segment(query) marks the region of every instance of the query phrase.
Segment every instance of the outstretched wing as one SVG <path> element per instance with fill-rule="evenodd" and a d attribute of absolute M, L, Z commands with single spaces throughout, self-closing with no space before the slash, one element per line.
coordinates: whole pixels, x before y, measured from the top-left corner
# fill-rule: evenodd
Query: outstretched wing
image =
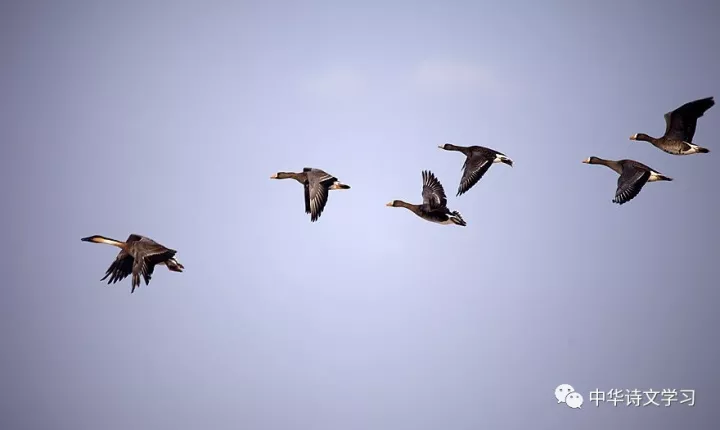
<path fill-rule="evenodd" d="M 463 166 L 463 173 L 458 190 L 457 195 L 458 196 L 462 195 L 475 185 L 482 178 L 492 165 L 492 159 L 488 158 L 488 154 L 482 153 L 475 153 L 467 157 Z"/>
<path fill-rule="evenodd" d="M 423 204 L 433 208 L 439 208 L 446 207 L 447 203 L 447 199 L 442 185 L 431 171 L 422 171 L 423 185 L 422 193 L 423 199 Z"/>
<path fill-rule="evenodd" d="M 140 276 L 145 276 L 146 286 L 148 282 L 147 271 L 147 264 L 144 258 L 136 258 L 133 263 L 132 272 L 132 277 L 131 294 L 140 286 Z"/>
<path fill-rule="evenodd" d="M 108 284 L 115 283 L 122 280 L 128 276 L 132 271 L 134 258 L 123 250 L 121 250 L 116 257 L 115 261 L 110 265 L 101 281 L 103 281 L 109 277 Z"/>
<path fill-rule="evenodd" d="M 328 200 L 329 193 L 326 185 L 325 184 L 313 181 L 309 181 L 309 183 L 305 185 L 306 191 L 306 212 L 311 213 L 311 222 L 317 221 L 323 212 Z"/>
<path fill-rule="evenodd" d="M 176 251 L 168 248 L 146 237 L 142 237 L 135 246 L 136 260 L 142 260 L 142 264 L 139 265 L 138 274 L 143 276 L 146 285 L 148 285 L 152 277 L 154 271 L 154 267 L 158 264 L 164 262 L 173 257 L 176 253 Z M 133 274 L 135 277 L 135 268 L 133 265 Z"/>
<path fill-rule="evenodd" d="M 676 140 L 686 141 L 684 142 L 692 143 L 696 129 L 698 118 L 702 117 L 706 111 L 716 104 L 712 96 L 707 98 L 701 99 L 689 102 L 672 111 L 665 114 L 664 116 L 666 123 L 665 137 Z"/>
<path fill-rule="evenodd" d="M 307 173 L 308 180 L 305 186 L 305 195 L 306 213 L 311 213 L 311 222 L 317 221 L 326 207 L 329 195 L 329 185 L 337 181 L 337 178 L 319 169 L 309 168 L 304 168 L 303 171 Z"/>
<path fill-rule="evenodd" d="M 650 170 L 639 169 L 626 165 L 623 170 L 623 173 L 619 176 L 615 198 L 614 197 L 613 202 L 621 205 L 631 200 L 636 197 L 647 182 L 650 176 Z"/>

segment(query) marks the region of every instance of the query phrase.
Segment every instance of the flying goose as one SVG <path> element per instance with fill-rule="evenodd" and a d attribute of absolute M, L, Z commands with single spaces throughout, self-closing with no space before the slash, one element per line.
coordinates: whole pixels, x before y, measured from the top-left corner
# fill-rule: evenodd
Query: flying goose
<path fill-rule="evenodd" d="M 408 209 L 421 218 L 428 221 L 443 224 L 454 224 L 466 227 L 466 223 L 459 212 L 455 211 L 450 211 L 447 207 L 447 200 L 445 192 L 442 185 L 432 172 L 428 171 L 422 171 L 423 185 L 422 193 L 423 199 L 423 203 L 418 205 L 407 203 L 401 200 L 394 200 L 386 204 L 386 206 L 393 207 L 403 207 Z"/>
<path fill-rule="evenodd" d="M 271 176 L 271 179 L 294 179 L 303 185 L 304 189 L 305 212 L 311 215 L 311 222 L 316 222 L 321 215 L 327 203 L 329 190 L 337 190 L 350 189 L 350 186 L 339 182 L 337 178 L 320 169 L 305 167 L 302 172 L 297 173 L 293 172 L 279 172 Z"/>
<path fill-rule="evenodd" d="M 696 128 L 698 119 L 703 116 L 705 112 L 715 104 L 713 97 L 708 97 L 686 103 L 676 109 L 665 114 L 666 129 L 664 135 L 659 138 L 655 138 L 643 133 L 637 133 L 630 137 L 630 140 L 648 142 L 667 153 L 675 155 L 687 155 L 699 153 L 706 153 L 711 152 L 706 148 L 701 147 L 692 143 Z"/>
<path fill-rule="evenodd" d="M 599 164 L 608 167 L 616 172 L 620 175 L 618 179 L 615 197 L 612 202 L 621 205 L 635 198 L 647 182 L 662 181 L 672 181 L 673 179 L 662 174 L 643 164 L 633 160 L 624 159 L 616 161 L 614 160 L 607 160 L 593 156 L 581 161 L 587 164 Z"/>
<path fill-rule="evenodd" d="M 467 157 L 462 167 L 463 173 L 456 196 L 462 195 L 475 185 L 485 174 L 494 163 L 503 163 L 513 167 L 513 161 L 505 155 L 495 150 L 480 146 L 463 147 L 447 143 L 438 147 L 448 151 L 457 151 L 462 153 Z"/>
<path fill-rule="evenodd" d="M 132 234 L 123 242 L 97 235 L 90 236 L 80 239 L 86 242 L 101 243 L 116 246 L 121 249 L 115 260 L 107 270 L 101 281 L 109 277 L 108 284 L 115 283 L 122 280 L 132 273 L 131 294 L 140 284 L 140 275 L 144 278 L 146 286 L 150 282 L 155 265 L 165 265 L 170 271 L 182 272 L 185 267 L 174 258 L 176 251 L 168 248 L 146 237 L 136 234 Z"/>

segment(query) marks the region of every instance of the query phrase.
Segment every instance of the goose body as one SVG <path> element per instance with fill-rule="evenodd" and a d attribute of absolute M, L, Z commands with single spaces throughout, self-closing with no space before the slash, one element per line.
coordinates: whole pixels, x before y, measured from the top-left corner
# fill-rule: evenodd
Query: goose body
<path fill-rule="evenodd" d="M 713 96 L 689 102 L 665 114 L 666 129 L 664 134 L 661 138 L 656 138 L 643 133 L 637 133 L 630 137 L 630 140 L 649 142 L 654 146 L 667 153 L 675 155 L 687 155 L 705 153 L 711 152 L 707 149 L 695 144 L 693 142 L 698 120 L 715 104 Z"/>
<path fill-rule="evenodd" d="M 463 153 L 466 157 L 465 161 L 462 167 L 463 172 L 456 196 L 460 196 L 470 190 L 485 174 L 494 163 L 503 163 L 513 167 L 513 161 L 504 154 L 492 149 L 481 146 L 474 146 L 464 147 L 447 143 L 438 147 L 448 151 L 457 151 Z"/>
<path fill-rule="evenodd" d="M 105 276 L 100 280 L 104 280 L 110 277 L 108 284 L 115 283 L 122 280 L 132 273 L 131 294 L 140 286 L 141 275 L 147 286 L 152 278 L 155 265 L 165 265 L 170 271 L 182 272 L 185 267 L 175 259 L 176 251 L 160 244 L 147 237 L 132 233 L 125 242 L 119 241 L 102 236 L 96 235 L 80 239 L 85 242 L 100 243 L 115 246 L 121 249 L 115 260 L 107 270 Z"/>
<path fill-rule="evenodd" d="M 619 174 L 615 196 L 612 202 L 621 205 L 628 202 L 637 196 L 646 183 L 658 181 L 672 181 L 673 179 L 664 175 L 649 167 L 637 161 L 625 159 L 619 160 L 607 160 L 597 157 L 592 156 L 583 161 L 583 163 L 603 165 L 613 170 Z"/>
<path fill-rule="evenodd" d="M 447 199 L 442 185 L 432 172 L 428 171 L 422 171 L 423 185 L 422 193 L 423 199 L 423 203 L 419 205 L 405 202 L 401 200 L 394 200 L 386 204 L 386 206 L 393 207 L 403 207 L 409 210 L 424 220 L 445 225 L 453 225 L 466 226 L 466 223 L 459 212 L 455 211 L 450 211 L 447 207 Z"/>
<path fill-rule="evenodd" d="M 339 190 L 350 189 L 350 186 L 339 182 L 338 178 L 320 169 L 305 167 L 302 172 L 279 172 L 271 176 L 271 179 L 294 179 L 303 185 L 304 191 L 305 213 L 310 214 L 311 218 L 311 223 L 317 221 L 323 212 L 328 200 L 329 190 Z"/>

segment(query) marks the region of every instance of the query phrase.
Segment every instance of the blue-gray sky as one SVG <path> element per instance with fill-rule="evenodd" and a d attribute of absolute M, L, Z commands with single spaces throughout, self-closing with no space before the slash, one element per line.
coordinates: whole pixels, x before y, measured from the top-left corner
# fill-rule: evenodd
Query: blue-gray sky
<path fill-rule="evenodd" d="M 720 416 L 716 406 L 718 301 L 718 154 L 720 150 L 720 107 L 712 108 L 699 122 L 695 142 L 712 150 L 710 154 L 676 158 L 628 137 L 634 133 L 663 134 L 664 113 L 692 99 L 719 95 L 720 7 L 712 1 L 572 1 L 444 2 L 40 1 L 4 1 L 0 6 L 0 121 L 3 239 L 3 298 L 0 302 L 0 424 L 3 429 L 161 429 L 344 430 L 714 428 Z M 109 287 L 99 281 L 118 250 L 78 241 L 94 233 L 125 240 L 129 232 L 147 235 L 178 252 L 185 274 L 158 268 L 150 285 L 130 294 L 129 279 Z M 462 213 L 468 227 L 441 226 L 422 221 L 406 210 L 383 206 L 392 199 L 420 202 L 422 169 L 435 171 L 449 195 L 449 207 Z M 606 168 L 579 163 L 590 155 L 641 160 L 676 181 L 648 184 L 636 199 L 622 207 L 611 203 L 618 175 Z M 323 168 L 353 188 L 332 193 L 320 221 L 312 224 L 304 211 L 300 184 L 268 179 L 276 171 L 298 171 L 307 166 Z M 588 404 L 587 393 L 595 389 L 696 389 L 696 406 L 633 407 Z M 515 168 L 497 164 L 469 193 L 455 199 L 463 156 L 436 148 L 446 142 L 494 147 L 515 160 Z M 587 398 L 582 411 L 557 405 L 552 390 L 568 382 Z"/>

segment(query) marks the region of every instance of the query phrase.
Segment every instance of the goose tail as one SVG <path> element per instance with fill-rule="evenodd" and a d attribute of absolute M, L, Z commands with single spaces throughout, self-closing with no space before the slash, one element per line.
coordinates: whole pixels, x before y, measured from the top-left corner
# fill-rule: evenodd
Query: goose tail
<path fill-rule="evenodd" d="M 338 182 L 334 182 L 328 189 L 335 190 L 350 189 L 351 187 L 349 185 Z"/>
<path fill-rule="evenodd" d="M 511 167 L 513 167 L 514 162 L 513 161 L 513 160 L 505 156 L 499 156 L 499 162 L 503 163 Z"/>
<path fill-rule="evenodd" d="M 171 271 L 178 272 L 182 273 L 184 269 L 184 265 L 178 262 L 175 258 L 170 258 L 166 263 L 167 268 Z"/>
<path fill-rule="evenodd" d="M 452 222 L 457 225 L 462 226 L 466 226 L 467 224 L 466 223 L 459 212 L 455 211 L 453 211 L 450 215 L 449 217 Z"/>

